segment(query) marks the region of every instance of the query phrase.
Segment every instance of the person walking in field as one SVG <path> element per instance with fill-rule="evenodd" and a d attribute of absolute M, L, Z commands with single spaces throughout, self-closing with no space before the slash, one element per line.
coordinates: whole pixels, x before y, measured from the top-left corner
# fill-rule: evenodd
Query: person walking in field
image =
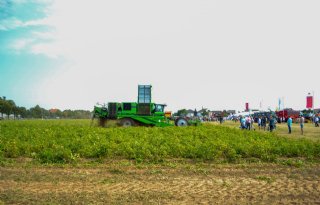
<path fill-rule="evenodd" d="M 287 121 L 288 129 L 288 133 L 291 134 L 292 123 L 292 119 L 291 116 L 290 116 Z"/>
<path fill-rule="evenodd" d="M 319 127 L 319 117 L 317 115 L 314 120 L 315 124 L 315 127 Z"/>
<path fill-rule="evenodd" d="M 305 134 L 304 133 L 304 124 L 305 118 L 302 116 L 301 115 L 300 121 L 301 135 Z"/>

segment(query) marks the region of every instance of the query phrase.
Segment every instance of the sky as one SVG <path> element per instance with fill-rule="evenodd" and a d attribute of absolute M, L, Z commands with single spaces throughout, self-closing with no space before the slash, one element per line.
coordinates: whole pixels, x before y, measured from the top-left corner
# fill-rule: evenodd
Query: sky
<path fill-rule="evenodd" d="M 167 110 L 175 111 L 180 108 L 220 110 L 225 109 L 244 110 L 246 101 L 251 108 L 274 109 L 278 106 L 278 99 L 282 99 L 282 106 L 297 109 L 304 109 L 306 105 L 306 95 L 313 92 L 315 108 L 320 108 L 320 11 L 320 0 L 299 1 L 295 0 L 271 0 L 267 1 L 245 0 L 241 1 L 235 0 L 218 1 L 210 0 L 164 0 L 160 1 L 144 0 L 6 0 L 0 0 L 0 95 L 14 100 L 17 105 L 29 108 L 38 104 L 44 108 L 75 109 L 85 109 L 92 110 L 95 103 L 137 101 L 138 84 L 152 84 L 153 102 L 167 104 Z"/>

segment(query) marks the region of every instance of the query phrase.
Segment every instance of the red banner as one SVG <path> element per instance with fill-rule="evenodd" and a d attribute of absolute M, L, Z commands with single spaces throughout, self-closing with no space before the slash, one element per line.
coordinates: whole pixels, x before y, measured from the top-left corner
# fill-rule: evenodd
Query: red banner
<path fill-rule="evenodd" d="M 247 111 L 249 111 L 249 103 L 245 103 L 246 112 Z"/>
<path fill-rule="evenodd" d="M 307 96 L 306 101 L 306 108 L 309 109 L 313 108 L 313 96 Z"/>

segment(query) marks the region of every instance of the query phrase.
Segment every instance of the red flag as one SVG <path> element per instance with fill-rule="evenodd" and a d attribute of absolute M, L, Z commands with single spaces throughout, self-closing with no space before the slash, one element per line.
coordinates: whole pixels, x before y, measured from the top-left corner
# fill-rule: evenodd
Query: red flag
<path fill-rule="evenodd" d="M 313 96 L 307 96 L 306 101 L 306 108 L 309 109 L 313 108 Z"/>
<path fill-rule="evenodd" d="M 246 111 L 249 111 L 249 103 L 245 103 Z"/>

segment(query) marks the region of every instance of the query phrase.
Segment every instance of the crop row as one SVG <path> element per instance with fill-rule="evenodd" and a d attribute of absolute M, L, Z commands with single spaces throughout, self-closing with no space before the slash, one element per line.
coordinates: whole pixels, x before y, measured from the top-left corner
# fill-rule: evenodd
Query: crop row
<path fill-rule="evenodd" d="M 22 157 L 29 157 L 34 158 L 44 163 L 67 163 L 75 161 L 80 158 L 103 158 L 107 159 L 120 158 L 131 159 L 139 161 L 160 161 L 175 158 L 182 158 L 206 160 L 224 160 L 229 162 L 233 162 L 242 159 L 258 159 L 262 161 L 274 161 L 280 158 L 302 158 L 314 160 L 320 160 L 320 142 L 316 142 L 305 139 L 291 139 L 278 136 L 272 133 L 267 133 L 243 131 L 237 129 L 219 126 L 207 125 L 196 127 L 185 127 L 149 128 L 143 127 L 121 128 L 107 128 L 90 127 L 88 121 L 76 120 L 35 120 L 33 121 L 6 121 L 0 122 L 0 159 Z"/>

